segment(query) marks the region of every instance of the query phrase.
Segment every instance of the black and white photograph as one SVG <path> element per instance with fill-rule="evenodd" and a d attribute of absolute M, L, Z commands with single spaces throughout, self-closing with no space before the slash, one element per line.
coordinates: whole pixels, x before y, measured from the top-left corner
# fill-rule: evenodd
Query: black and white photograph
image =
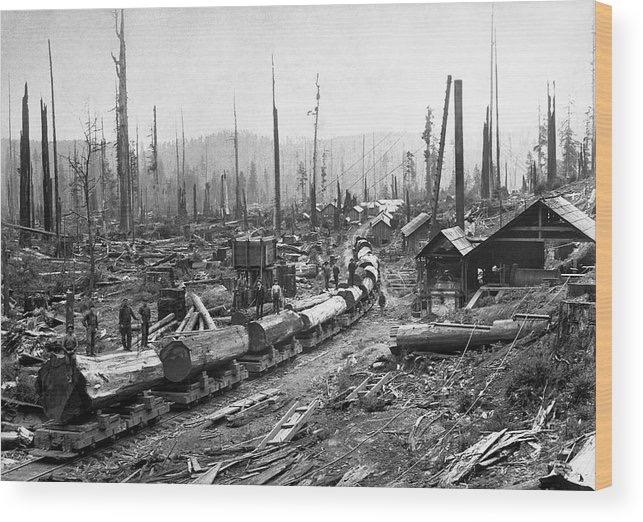
<path fill-rule="evenodd" d="M 589 0 L 454 3 L 79 9 L 5 10 L 0 13 L 0 100 L 2 240 L 1 371 L 1 481 L 199 485 L 497 489 L 594 491 L 609 484 L 599 467 L 597 411 L 597 285 L 610 284 L 597 261 L 600 161 L 596 102 L 601 8 Z"/>

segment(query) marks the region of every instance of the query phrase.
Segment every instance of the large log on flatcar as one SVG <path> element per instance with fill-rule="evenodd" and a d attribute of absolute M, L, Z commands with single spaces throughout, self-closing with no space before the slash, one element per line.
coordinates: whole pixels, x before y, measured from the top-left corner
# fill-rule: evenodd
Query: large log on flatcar
<path fill-rule="evenodd" d="M 93 357 L 78 355 L 72 364 L 67 356 L 54 354 L 42 366 L 38 374 L 38 387 L 45 415 L 49 418 L 64 422 L 84 413 L 109 406 L 142 392 L 162 383 L 164 379 L 163 365 L 154 350 L 147 350 L 140 353 L 132 352 L 119 352 Z"/>
<path fill-rule="evenodd" d="M 373 283 L 377 283 L 379 278 L 379 274 L 377 269 L 371 266 L 367 266 L 365 267 L 364 268 L 363 279 L 368 278 L 372 279 Z"/>
<path fill-rule="evenodd" d="M 290 310 L 286 310 L 276 314 L 265 316 L 255 321 L 251 321 L 247 326 L 249 339 L 249 352 L 262 352 L 274 345 L 285 342 L 304 329 L 304 324 L 299 314 Z"/>
<path fill-rule="evenodd" d="M 362 267 L 371 266 L 378 270 L 379 266 L 379 259 L 373 253 L 369 253 L 364 255 L 358 259 L 358 266 Z"/>
<path fill-rule="evenodd" d="M 362 259 L 365 256 L 371 253 L 372 253 L 372 249 L 368 246 L 364 246 L 357 250 L 357 256 L 358 261 Z"/>
<path fill-rule="evenodd" d="M 346 304 L 347 309 L 351 310 L 362 298 L 364 293 L 362 289 L 358 285 L 354 285 L 346 288 L 340 288 L 338 291 L 338 296 L 344 299 Z M 358 275 L 357 273 L 355 278 L 356 280 Z M 361 277 L 360 279 L 360 285 L 361 283 Z"/>
<path fill-rule="evenodd" d="M 322 303 L 301 312 L 299 314 L 303 322 L 304 329 L 305 331 L 320 325 L 335 317 L 339 316 L 347 310 L 347 304 L 345 299 L 339 295 L 334 297 L 333 297 Z M 361 290 L 357 289 L 357 291 L 361 293 Z"/>
<path fill-rule="evenodd" d="M 201 372 L 210 370 L 226 364 L 240 357 L 249 351 L 249 339 L 246 327 L 236 325 L 215 330 L 208 330 L 172 335 L 163 342 L 158 352 L 165 378 L 173 382 L 180 382 L 191 377 L 198 376 Z"/>

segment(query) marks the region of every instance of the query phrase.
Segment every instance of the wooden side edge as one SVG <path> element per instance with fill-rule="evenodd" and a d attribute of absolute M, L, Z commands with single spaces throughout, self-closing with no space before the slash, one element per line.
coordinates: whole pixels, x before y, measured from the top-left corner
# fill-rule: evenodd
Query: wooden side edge
<path fill-rule="evenodd" d="M 612 130 L 612 6 L 596 2 L 595 7 L 595 122 L 596 144 L 596 220 L 597 232 L 596 255 L 596 275 L 597 279 L 596 300 L 596 483 L 597 490 L 611 485 L 612 481 L 612 307 Z"/>

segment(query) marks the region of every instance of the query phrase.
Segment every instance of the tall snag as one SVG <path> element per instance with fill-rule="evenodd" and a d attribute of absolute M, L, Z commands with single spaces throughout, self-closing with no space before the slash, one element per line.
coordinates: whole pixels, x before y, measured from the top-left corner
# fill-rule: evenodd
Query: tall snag
<path fill-rule="evenodd" d="M 45 231 L 52 231 L 53 226 L 52 203 L 52 183 L 50 175 L 49 154 L 48 132 L 47 119 L 47 108 L 41 98 L 40 102 L 41 122 L 41 133 L 42 163 L 43 178 L 42 176 L 43 187 L 42 191 L 43 195 L 43 223 Z"/>
<path fill-rule="evenodd" d="M 53 193 L 55 209 L 55 231 L 58 236 L 60 233 L 62 211 L 59 190 L 58 159 L 55 115 L 54 85 L 53 80 L 53 67 L 50 41 L 48 40 L 49 63 L 50 67 L 51 104 L 52 130 L 53 159 L 54 175 L 54 195 Z"/>
<path fill-rule="evenodd" d="M 275 83 L 274 60 L 273 58 L 272 65 L 272 84 L 273 106 L 273 129 L 274 151 L 274 185 L 275 199 L 274 222 L 275 233 L 278 235 L 281 231 L 281 212 L 280 189 L 280 167 L 279 144 L 278 121 L 278 113 L 275 100 Z M 245 192 L 244 195 L 244 211 L 246 210 L 245 201 Z M 244 215 L 244 220 L 248 217 Z"/>
<path fill-rule="evenodd" d="M 25 83 L 24 95 L 22 99 L 22 129 L 20 139 L 20 225 L 28 228 L 32 228 L 31 197 L 31 171 L 30 152 L 29 129 L 28 89 L 27 83 Z M 20 238 L 22 243 L 27 240 L 27 234 L 23 231 L 21 231 Z"/>
<path fill-rule="evenodd" d="M 312 227 L 315 228 L 318 224 L 316 196 L 317 188 L 316 190 L 317 172 L 317 145 L 318 123 L 320 95 L 319 78 L 319 74 L 317 74 L 315 85 L 316 85 L 316 105 L 314 111 L 314 132 L 313 155 L 312 182 L 310 192 L 310 206 L 311 214 L 310 218 Z"/>
<path fill-rule="evenodd" d="M 115 31 L 120 43 L 118 60 L 112 55 L 118 80 L 118 91 L 116 111 L 118 124 L 117 129 L 117 170 L 119 179 L 120 197 L 120 217 L 119 222 L 121 231 L 129 234 L 131 221 L 131 212 L 132 190 L 131 183 L 128 126 L 126 70 L 126 51 L 124 25 L 124 11 L 120 9 L 120 30 L 118 11 L 114 12 L 115 22 Z"/>
<path fill-rule="evenodd" d="M 551 187 L 556 178 L 557 173 L 556 140 L 556 119 L 555 96 L 555 81 L 553 87 L 554 92 L 552 97 L 549 91 L 549 83 L 547 86 L 548 110 L 548 123 L 547 162 L 548 166 L 547 177 L 548 186 Z"/>
<path fill-rule="evenodd" d="M 438 232 L 438 221 L 437 219 L 441 174 L 443 163 L 447 121 L 452 77 L 448 74 L 443 112 L 443 116 L 438 154 L 433 195 L 432 218 L 432 234 Z"/>

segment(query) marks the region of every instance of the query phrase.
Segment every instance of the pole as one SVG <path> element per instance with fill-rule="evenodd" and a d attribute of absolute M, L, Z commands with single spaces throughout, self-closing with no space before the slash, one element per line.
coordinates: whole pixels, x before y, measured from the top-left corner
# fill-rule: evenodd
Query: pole
<path fill-rule="evenodd" d="M 454 105 L 455 127 L 455 188 L 456 210 L 456 223 L 464 231 L 464 181 L 463 148 L 463 126 L 462 103 L 462 80 L 454 80 Z"/>

